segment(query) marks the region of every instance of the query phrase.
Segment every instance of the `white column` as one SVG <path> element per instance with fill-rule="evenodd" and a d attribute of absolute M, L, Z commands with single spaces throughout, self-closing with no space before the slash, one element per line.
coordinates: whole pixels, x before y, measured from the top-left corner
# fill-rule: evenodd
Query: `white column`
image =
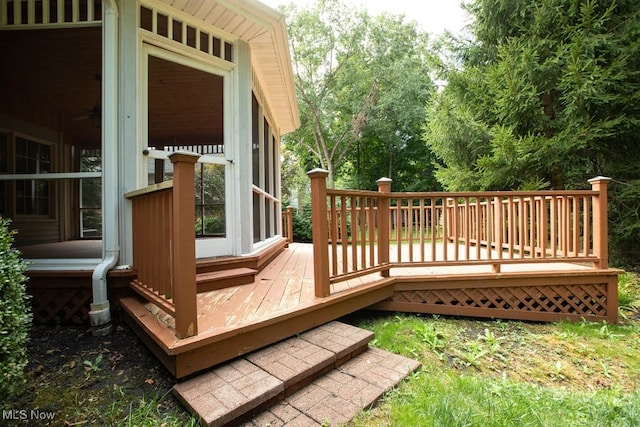
<path fill-rule="evenodd" d="M 235 171 L 238 175 L 238 190 L 235 197 L 238 215 L 234 218 L 227 219 L 234 221 L 234 228 L 239 244 L 240 253 L 244 254 L 249 253 L 253 250 L 253 209 L 252 186 L 252 154 L 251 150 L 252 136 L 252 111 L 251 104 L 252 96 L 250 48 L 247 43 L 238 40 L 236 47 L 237 68 L 234 72 L 236 77 L 235 84 L 237 88 L 235 101 L 237 108 L 237 128 L 225 131 L 237 132 L 236 163 Z"/>
<path fill-rule="evenodd" d="M 118 135 L 119 153 L 119 161 L 118 165 L 120 188 L 120 195 L 139 188 L 144 162 L 142 147 L 146 145 L 146 141 L 141 141 L 138 119 L 139 115 L 139 109 L 147 107 L 139 105 L 140 91 L 144 89 L 139 87 L 140 83 L 139 68 L 142 61 L 138 38 L 138 20 L 139 9 L 136 1 L 119 0 L 120 6 L 119 69 L 119 80 L 116 86 L 119 100 L 119 131 Z M 132 217 L 131 202 L 121 197 L 120 227 L 121 245 L 121 263 L 131 265 L 133 261 L 132 232 Z"/>

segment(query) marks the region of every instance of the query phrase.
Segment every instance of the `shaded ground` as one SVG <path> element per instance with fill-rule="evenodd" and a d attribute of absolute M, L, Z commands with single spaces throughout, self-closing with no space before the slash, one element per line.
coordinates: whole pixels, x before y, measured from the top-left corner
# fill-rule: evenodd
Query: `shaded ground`
<path fill-rule="evenodd" d="M 485 377 L 509 378 L 515 381 L 582 391 L 614 388 L 624 392 L 636 391 L 640 380 L 640 313 L 631 314 L 617 326 L 600 323 L 548 324 L 463 319 L 368 313 L 362 316 L 353 316 L 345 321 L 376 330 L 376 342 L 388 350 L 411 357 L 419 357 L 426 371 L 448 367 L 461 374 L 472 373 Z M 3 411 L 0 425 L 33 425 L 72 426 L 81 425 L 184 426 L 196 423 L 172 395 L 173 378 L 127 326 L 117 326 L 112 334 L 106 337 L 94 337 L 88 327 L 58 326 L 35 326 L 32 330 L 28 347 L 30 361 L 26 370 L 28 383 L 24 393 L 8 402 L 8 412 Z M 367 425 L 389 409 L 383 405 L 363 423 Z M 371 321 L 395 326 L 378 330 Z"/>
<path fill-rule="evenodd" d="M 193 422 L 170 392 L 176 381 L 127 326 L 116 326 L 112 334 L 105 337 L 94 337 L 88 327 L 68 326 L 40 326 L 33 326 L 28 346 L 29 362 L 26 370 L 28 383 L 24 394 L 7 403 L 12 414 L 3 413 L 1 424 L 18 425 L 50 425 L 54 426 L 143 424 L 150 425 L 184 425 Z"/>

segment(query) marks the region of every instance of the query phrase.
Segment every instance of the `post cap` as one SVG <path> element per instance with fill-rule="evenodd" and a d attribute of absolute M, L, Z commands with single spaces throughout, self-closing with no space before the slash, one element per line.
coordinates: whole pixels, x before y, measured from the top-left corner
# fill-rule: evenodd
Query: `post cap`
<path fill-rule="evenodd" d="M 200 154 L 188 151 L 177 151 L 168 155 L 169 160 L 173 163 L 178 161 L 182 161 L 196 163 L 201 156 Z"/>
<path fill-rule="evenodd" d="M 386 183 L 391 183 L 393 180 L 389 178 L 385 177 L 382 177 L 376 181 L 377 184 Z"/>
<path fill-rule="evenodd" d="M 588 180 L 589 183 L 601 182 L 603 181 L 607 182 L 612 180 L 612 178 L 602 176 L 598 176 Z"/>
<path fill-rule="evenodd" d="M 311 178 L 322 177 L 327 177 L 329 173 L 328 171 L 321 168 L 316 168 L 308 172 L 307 171 L 307 175 Z"/>

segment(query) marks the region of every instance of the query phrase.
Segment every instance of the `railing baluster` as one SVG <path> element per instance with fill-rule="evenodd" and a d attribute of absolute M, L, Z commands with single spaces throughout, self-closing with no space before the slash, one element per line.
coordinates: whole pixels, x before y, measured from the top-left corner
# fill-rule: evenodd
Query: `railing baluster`
<path fill-rule="evenodd" d="M 586 197 L 582 197 L 583 203 L 583 256 L 589 256 L 591 253 L 590 249 L 591 245 L 591 233 L 590 214 L 591 210 L 590 203 L 590 199 Z"/>
<path fill-rule="evenodd" d="M 413 198 L 408 199 L 407 221 L 408 223 L 406 229 L 407 236 L 409 244 L 409 253 L 408 251 L 409 262 L 414 262 L 413 253 Z"/>
<path fill-rule="evenodd" d="M 419 203 L 420 214 L 419 219 L 420 246 L 420 261 L 425 263 L 425 222 L 427 218 L 427 213 L 425 207 L 424 198 L 420 198 Z"/>
<path fill-rule="evenodd" d="M 475 205 L 475 212 L 476 222 L 475 226 L 476 244 L 476 259 L 479 260 L 481 259 L 481 250 L 483 238 L 483 230 L 484 228 L 482 218 L 482 208 L 481 199 L 479 196 L 474 199 L 476 200 Z"/>
<path fill-rule="evenodd" d="M 557 254 L 557 204 L 555 196 L 550 196 L 550 221 L 551 219 L 550 232 L 551 230 L 550 236 L 551 256 L 555 258 Z"/>
<path fill-rule="evenodd" d="M 331 283 L 376 272 L 387 275 L 391 266 L 467 265 L 471 264 L 490 265 L 495 272 L 499 272 L 503 264 L 521 262 L 558 262 L 589 261 L 602 265 L 604 243 L 590 212 L 603 208 L 595 206 L 602 197 L 596 190 L 523 192 L 435 193 L 397 193 L 381 194 L 380 187 L 378 192 L 338 190 L 328 190 L 329 209 L 325 211 L 325 223 L 331 225 L 324 240 L 331 241 L 331 260 L 334 267 L 327 270 Z M 394 260 L 389 259 L 390 244 L 396 244 L 397 253 Z M 416 252 L 415 243 L 420 245 L 420 256 Z"/>
<path fill-rule="evenodd" d="M 573 205 L 573 246 L 572 248 L 573 256 L 577 256 L 580 251 L 580 200 L 576 197 L 572 197 L 571 202 Z"/>
<path fill-rule="evenodd" d="M 397 201 L 396 212 L 396 229 L 397 255 L 397 262 L 402 262 L 402 252 L 401 254 L 402 245 L 402 199 L 398 197 Z"/>
<path fill-rule="evenodd" d="M 87 21 L 92 23 L 95 19 L 95 7 L 94 0 L 87 0 Z"/>
<path fill-rule="evenodd" d="M 349 234 L 347 216 L 347 196 L 341 196 L 341 204 L 340 208 L 341 220 L 341 247 L 342 255 L 343 271 L 349 271 L 348 256 Z"/>
<path fill-rule="evenodd" d="M 514 201 L 512 196 L 508 196 L 508 217 L 507 221 L 508 227 L 508 234 L 507 238 L 508 244 L 508 258 L 513 260 L 514 256 L 514 249 L 515 231 L 516 219 L 515 214 Z"/>
<path fill-rule="evenodd" d="M 465 243 L 465 261 L 470 259 L 471 232 L 472 214 L 470 204 L 469 197 L 464 197 L 464 205 L 463 216 L 462 220 L 464 225 L 464 234 L 463 238 Z"/>
<path fill-rule="evenodd" d="M 358 269 L 357 255 L 358 233 L 358 226 L 357 205 L 357 201 L 355 197 L 351 196 L 350 198 L 351 218 L 351 247 L 352 265 L 352 269 L 356 272 Z"/>
<path fill-rule="evenodd" d="M 375 227 L 374 216 L 375 212 L 374 207 L 374 198 L 367 198 L 367 203 L 368 207 L 367 216 L 368 229 L 369 243 L 368 242 L 369 250 L 369 267 L 372 267 L 376 265 L 375 244 Z"/>
<path fill-rule="evenodd" d="M 338 223 L 336 207 L 336 198 L 333 196 L 329 196 L 330 204 L 330 221 L 329 228 L 331 244 L 331 261 L 332 273 L 334 276 L 338 274 L 338 256 L 337 252 L 338 228 Z M 346 272 L 345 267 L 347 266 L 343 266 L 342 274 Z"/>

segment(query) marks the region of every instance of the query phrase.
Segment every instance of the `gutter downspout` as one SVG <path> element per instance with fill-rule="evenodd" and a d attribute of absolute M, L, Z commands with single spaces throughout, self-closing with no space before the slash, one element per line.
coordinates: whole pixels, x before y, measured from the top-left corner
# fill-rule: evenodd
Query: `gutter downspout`
<path fill-rule="evenodd" d="M 107 272 L 117 264 L 119 257 L 119 231 L 118 222 L 119 202 L 117 164 L 118 148 L 117 142 L 118 120 L 117 112 L 118 64 L 118 11 L 116 0 L 105 0 L 103 4 L 103 21 L 102 42 L 103 58 L 102 81 L 102 194 L 103 220 L 102 230 L 103 242 L 103 259 L 93 272 L 92 279 L 93 301 L 90 306 L 89 318 L 94 336 L 103 336 L 112 333 L 110 306 L 107 294 Z"/>

